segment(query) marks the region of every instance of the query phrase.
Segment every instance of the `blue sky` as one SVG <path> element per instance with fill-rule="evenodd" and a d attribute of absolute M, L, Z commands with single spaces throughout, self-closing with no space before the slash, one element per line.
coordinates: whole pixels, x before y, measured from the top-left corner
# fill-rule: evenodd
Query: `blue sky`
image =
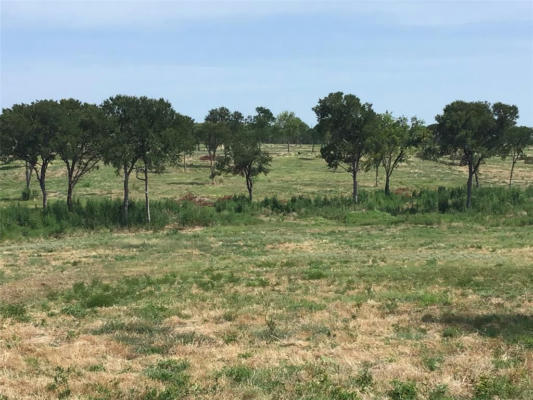
<path fill-rule="evenodd" d="M 456 99 L 498 101 L 515 104 L 520 108 L 520 123 L 533 127 L 533 1 L 311 1 L 62 1 L 1 1 L 1 107 L 37 99 L 71 97 L 98 103 L 116 93 L 169 98 L 177 111 L 201 121 L 210 108 L 223 105 L 249 115 L 259 105 L 271 108 L 273 112 L 293 111 L 310 125 L 316 122 L 311 109 L 321 97 L 338 90 L 355 94 L 381 112 L 388 110 L 396 115 L 417 116 L 430 123 L 446 104 Z"/>

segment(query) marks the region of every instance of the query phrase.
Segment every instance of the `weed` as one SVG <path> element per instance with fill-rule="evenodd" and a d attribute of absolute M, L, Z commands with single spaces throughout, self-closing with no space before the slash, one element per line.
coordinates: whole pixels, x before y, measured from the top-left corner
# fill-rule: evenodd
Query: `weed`
<path fill-rule="evenodd" d="M 189 376 L 185 372 L 190 366 L 189 362 L 185 360 L 168 359 L 159 361 L 158 363 L 145 369 L 145 375 L 152 379 L 166 382 L 170 382 L 175 385 L 184 386 L 189 382 Z"/>
<path fill-rule="evenodd" d="M 315 269 L 311 269 L 304 274 L 304 278 L 308 280 L 317 280 L 325 278 L 327 276 L 323 271 Z"/>
<path fill-rule="evenodd" d="M 403 382 L 403 381 L 394 380 L 392 383 L 392 389 L 388 393 L 391 400 L 417 400 L 417 392 L 416 383 L 411 381 L 407 381 Z"/>
<path fill-rule="evenodd" d="M 236 366 L 228 367 L 222 370 L 222 374 L 230 378 L 237 383 L 243 383 L 249 381 L 252 377 L 255 371 L 250 367 L 243 365 L 238 365 Z"/>
<path fill-rule="evenodd" d="M 53 378 L 53 382 L 47 385 L 47 390 L 52 391 L 56 393 L 58 399 L 63 399 L 69 397 L 71 393 L 71 390 L 69 386 L 68 377 L 69 373 L 71 372 L 70 369 L 64 369 L 59 366 L 55 368 L 55 374 Z"/>
<path fill-rule="evenodd" d="M 25 305 L 17 303 L 10 304 L 0 305 L 0 315 L 5 318 L 10 318 L 17 321 L 21 322 L 25 322 L 29 321 L 29 316 L 27 315 L 27 311 Z"/>
<path fill-rule="evenodd" d="M 446 327 L 442 332 L 442 337 L 447 339 L 454 338 L 461 336 L 461 330 L 455 327 Z"/>
<path fill-rule="evenodd" d="M 91 372 L 101 372 L 105 371 L 105 369 L 103 365 L 101 364 L 93 364 L 88 367 L 87 370 Z"/>
<path fill-rule="evenodd" d="M 360 390 L 364 392 L 373 385 L 374 381 L 373 382 L 373 377 L 370 371 L 368 366 L 364 366 L 359 372 L 357 376 L 354 379 L 354 383 L 358 386 Z"/>
<path fill-rule="evenodd" d="M 428 400 L 454 400 L 449 396 L 447 395 L 448 389 L 446 385 L 438 385 L 430 392 L 428 396 Z"/>
<path fill-rule="evenodd" d="M 474 390 L 474 400 L 493 400 L 494 398 L 503 399 L 514 399 L 517 393 L 517 389 L 508 377 L 504 376 L 483 376 L 479 378 Z"/>

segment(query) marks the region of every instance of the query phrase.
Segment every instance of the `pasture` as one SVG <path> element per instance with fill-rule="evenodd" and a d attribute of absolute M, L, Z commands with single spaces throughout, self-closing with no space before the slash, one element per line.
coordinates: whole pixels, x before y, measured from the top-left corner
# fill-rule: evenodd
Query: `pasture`
<path fill-rule="evenodd" d="M 531 227 L 533 168 L 522 161 L 516 166 L 513 184 L 525 194 L 524 204 L 494 215 L 474 211 L 396 215 L 377 210 L 358 209 L 352 218 L 340 220 L 318 213 L 257 211 L 248 218 L 203 225 L 92 229 L 76 229 L 60 234 L 9 238 L 0 242 L 0 398 L 13 399 L 332 399 L 451 400 L 532 399 L 533 390 L 533 231 Z M 349 196 L 351 188 L 350 174 L 330 171 L 310 146 L 294 146 L 288 154 L 284 145 L 266 147 L 274 154 L 271 174 L 257 178 L 255 200 L 276 196 L 282 203 L 294 196 Z M 151 177 L 150 190 L 152 200 L 191 198 L 199 208 L 222 197 L 246 193 L 242 177 L 221 176 L 211 185 L 203 152 L 196 152 L 186 163 Z M 460 187 L 466 183 L 466 169 L 446 160 L 436 163 L 412 157 L 392 175 L 392 189 L 404 197 L 417 190 Z M 121 179 L 110 167 L 102 166 L 79 183 L 75 194 L 80 199 L 121 199 Z M 40 207 L 39 197 L 19 202 L 24 183 L 23 165 L 17 164 L 0 168 L 0 207 Z M 494 157 L 481 167 L 480 188 L 507 185 L 509 162 Z M 50 167 L 48 183 L 51 204 L 65 199 L 66 178 L 63 165 L 56 161 Z M 370 193 L 384 189 L 372 170 L 361 175 L 361 189 Z M 132 180 L 131 195 L 137 201 L 143 199 L 143 182 Z M 32 189 L 39 191 L 34 179 Z"/>

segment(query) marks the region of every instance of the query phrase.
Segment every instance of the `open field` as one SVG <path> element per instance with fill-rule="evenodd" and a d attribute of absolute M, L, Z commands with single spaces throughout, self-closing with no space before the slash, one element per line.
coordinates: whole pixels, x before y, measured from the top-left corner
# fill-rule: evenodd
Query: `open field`
<path fill-rule="evenodd" d="M 64 236 L 0 242 L 0 398 L 15 399 L 336 399 L 447 400 L 532 399 L 533 391 L 533 230 L 530 224 L 503 224 L 515 214 L 496 216 L 459 213 L 440 218 L 399 219 L 377 212 L 372 223 L 359 220 L 344 223 L 316 216 L 272 214 L 255 217 L 253 225 L 245 223 L 186 228 L 168 227 L 158 230 L 76 231 Z M 271 173 L 257 181 L 255 199 L 276 195 L 283 200 L 295 195 L 349 195 L 350 175 L 328 171 L 324 162 L 310 153 L 310 146 L 298 147 L 288 156 L 278 145 Z M 197 154 L 186 172 L 174 168 L 152 179 L 151 192 L 154 199 L 183 197 L 189 192 L 212 199 L 246 191 L 241 177 L 221 177 L 216 185 L 209 184 L 207 162 L 199 163 Z M 413 159 L 394 173 L 391 187 L 411 189 L 462 186 L 467 178 L 463 167 Z M 121 197 L 121 180 L 110 168 L 102 167 L 77 186 L 78 198 Z M 16 203 L 23 186 L 23 169 L 4 167 L 0 172 L 2 187 L 0 207 Z M 481 168 L 480 185 L 506 185 L 509 167 L 507 161 L 493 159 Z M 55 162 L 50 173 L 51 200 L 63 199 L 66 185 L 62 166 Z M 520 162 L 515 169 L 515 185 L 523 188 L 533 183 L 533 167 Z M 374 190 L 373 171 L 362 175 L 362 189 Z M 140 200 L 142 182 L 131 193 Z"/>
<path fill-rule="evenodd" d="M 337 196 L 348 196 L 351 192 L 351 177 L 340 169 L 336 172 L 328 169 L 325 162 L 320 158 L 318 146 L 313 154 L 310 145 L 292 146 L 290 155 L 286 151 L 286 145 L 265 145 L 274 156 L 270 175 L 259 176 L 254 188 L 254 195 L 256 199 L 275 196 L 284 199 L 299 195 L 310 196 L 320 195 Z M 181 168 L 168 168 L 163 174 L 150 176 L 150 191 L 152 199 L 165 198 L 179 199 L 188 193 L 192 193 L 206 197 L 213 198 L 246 193 L 246 188 L 243 178 L 236 176 L 224 176 L 216 178 L 217 184 L 212 185 L 209 176 L 209 162 L 199 160 L 206 152 L 196 152 L 192 158 L 187 158 L 187 171 Z M 412 189 L 462 186 L 466 184 L 467 175 L 466 167 L 422 160 L 412 157 L 408 162 L 401 165 L 393 174 L 391 183 L 392 190 L 406 187 Z M 75 190 L 75 195 L 80 199 L 105 197 L 113 199 L 122 197 L 122 177 L 117 175 L 111 167 L 102 166 L 80 181 Z M 24 169 L 22 164 L 0 166 L 0 206 L 14 203 L 20 199 L 24 184 Z M 480 182 L 482 186 L 508 184 L 510 161 L 493 158 L 481 167 Z M 51 166 L 47 175 L 47 185 L 50 200 L 66 198 L 66 169 L 62 162 L 56 160 Z M 533 166 L 520 161 L 515 166 L 513 185 L 525 187 L 533 184 Z M 130 184 L 130 195 L 132 199 L 142 199 L 144 195 L 144 183 L 132 177 Z M 373 171 L 360 174 L 361 189 L 374 190 L 375 176 Z M 378 189 L 383 189 L 384 181 L 383 170 L 378 181 Z M 39 193 L 38 183 L 34 176 L 31 189 Z M 35 198 L 30 204 L 40 205 L 39 199 Z M 533 146 L 526 152 L 533 157 Z"/>

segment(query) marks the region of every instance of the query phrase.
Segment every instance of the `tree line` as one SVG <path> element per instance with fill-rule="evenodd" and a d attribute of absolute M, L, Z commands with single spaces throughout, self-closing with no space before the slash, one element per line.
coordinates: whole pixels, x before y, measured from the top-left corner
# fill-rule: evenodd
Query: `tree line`
<path fill-rule="evenodd" d="M 385 174 L 385 193 L 390 194 L 390 180 L 395 169 L 417 149 L 421 157 L 433 160 L 445 155 L 454 157 L 468 168 L 467 193 L 467 209 L 471 206 L 472 183 L 485 159 L 495 156 L 511 157 L 510 185 L 515 164 L 524 154 L 526 147 L 532 143 L 533 129 L 516 125 L 518 110 L 517 106 L 500 103 L 453 101 L 435 118 L 437 123 L 427 126 L 417 118 L 395 117 L 390 112 L 376 113 L 370 103 L 363 103 L 356 95 L 334 92 L 319 100 L 313 110 L 317 117 L 317 124 L 311 128 L 291 112 L 283 112 L 276 116 L 267 108 L 257 106 L 255 115 L 245 116 L 240 112 L 221 107 L 210 110 L 202 123 L 197 123 L 191 118 L 176 112 L 167 100 L 119 95 L 108 98 L 99 105 L 85 103 L 75 99 L 41 100 L 26 104 L 17 104 L 2 110 L 0 117 L 0 159 L 6 162 L 19 159 L 26 165 L 26 191 L 34 174 L 41 188 L 43 209 L 47 207 L 46 174 L 51 161 L 60 160 L 65 164 L 67 179 L 67 207 L 72 210 L 74 189 L 80 179 L 98 167 L 101 162 L 111 166 L 123 177 L 123 197 L 122 210 L 124 221 L 128 220 L 129 184 L 131 175 L 144 182 L 146 218 L 150 223 L 149 174 L 162 172 L 167 165 L 176 165 L 202 145 L 207 149 L 211 179 L 222 173 L 241 175 L 245 181 L 250 201 L 252 200 L 255 176 L 269 173 L 272 157 L 261 144 L 268 143 L 286 143 L 289 153 L 291 144 L 305 143 L 320 146 L 320 154 L 330 168 L 344 170 L 352 176 L 352 199 L 358 202 L 358 172 L 374 169 L 377 177 L 381 167 Z"/>

